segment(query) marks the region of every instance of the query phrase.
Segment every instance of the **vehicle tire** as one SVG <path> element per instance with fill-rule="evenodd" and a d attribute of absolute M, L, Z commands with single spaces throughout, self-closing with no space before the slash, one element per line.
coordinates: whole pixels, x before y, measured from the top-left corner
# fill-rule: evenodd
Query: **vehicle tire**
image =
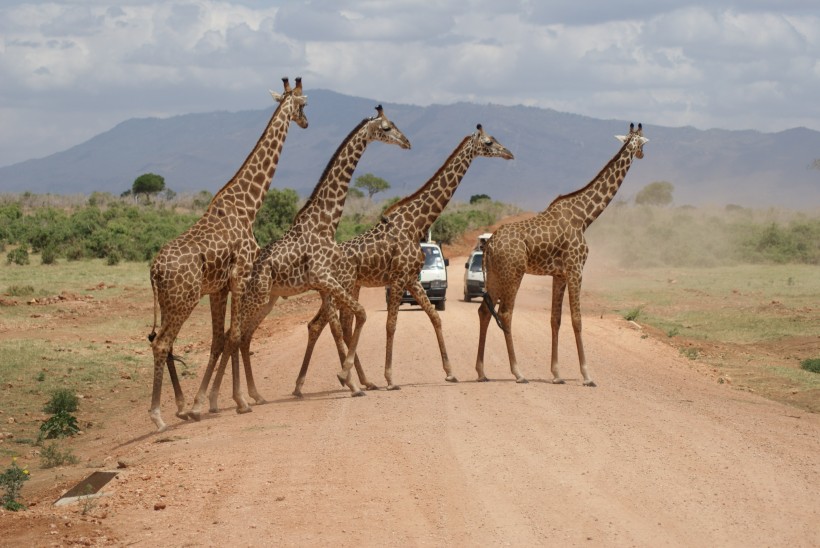
<path fill-rule="evenodd" d="M 446 301 L 444 300 L 440 300 L 435 303 L 435 309 L 438 311 L 444 311 L 445 309 L 445 305 Z"/>
<path fill-rule="evenodd" d="M 471 302 L 472 298 L 472 296 L 465 292 L 463 298 L 464 302 Z"/>

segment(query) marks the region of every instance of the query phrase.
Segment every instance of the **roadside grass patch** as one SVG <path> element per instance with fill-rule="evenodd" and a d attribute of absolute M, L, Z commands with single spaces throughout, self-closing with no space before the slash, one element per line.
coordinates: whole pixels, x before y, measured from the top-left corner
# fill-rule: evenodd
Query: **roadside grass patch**
<path fill-rule="evenodd" d="M 601 302 L 601 306 L 621 316 L 635 308 L 633 303 L 642 302 L 641 325 L 660 340 L 671 342 L 684 357 L 699 361 L 734 379 L 733 386 L 742 389 L 747 388 L 767 397 L 815 412 L 820 411 L 816 395 L 818 375 L 811 368 L 820 368 L 820 339 L 816 338 L 820 330 L 820 266 L 800 264 L 772 264 L 725 266 L 709 268 L 676 268 L 666 267 L 635 269 L 612 267 L 610 263 L 596 264 L 593 260 L 587 268 L 584 289 Z"/>

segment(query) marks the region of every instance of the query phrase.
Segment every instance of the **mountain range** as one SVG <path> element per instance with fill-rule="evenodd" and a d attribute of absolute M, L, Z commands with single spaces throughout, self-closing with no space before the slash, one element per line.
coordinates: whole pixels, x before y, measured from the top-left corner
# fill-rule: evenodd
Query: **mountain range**
<path fill-rule="evenodd" d="M 465 136 L 471 134 L 479 123 L 515 154 L 515 160 L 476 158 L 453 199 L 466 202 L 472 194 L 480 194 L 533 211 L 544 209 L 553 198 L 581 187 L 591 180 L 621 147 L 612 136 L 627 133 L 630 120 L 604 120 L 535 107 L 464 103 L 425 106 L 384 103 L 385 113 L 413 143 L 410 151 L 375 142 L 367 149 L 353 177 L 370 172 L 390 182 L 391 188 L 377 197 L 403 196 L 413 192 L 431 177 Z M 257 141 L 275 107 L 272 100 L 270 109 L 189 114 L 165 118 L 130 119 L 68 150 L 0 168 L 0 187 L 6 192 L 72 194 L 102 191 L 118 194 L 129 189 L 137 176 L 150 172 L 164 176 L 167 186 L 177 192 L 218 190 L 233 176 Z M 649 120 L 633 120 L 644 124 L 645 158 L 634 162 L 617 198 L 629 201 L 643 186 L 658 180 L 673 183 L 675 205 L 710 205 L 773 206 L 802 209 L 820 204 L 820 171 L 810 168 L 820 153 L 820 132 L 800 127 L 775 133 L 656 126 Z M 272 186 L 295 189 L 302 197 L 309 195 L 338 145 L 361 119 L 373 115 L 379 100 L 344 95 L 326 90 L 309 90 L 306 111 L 310 126 L 304 130 L 292 124 Z"/>

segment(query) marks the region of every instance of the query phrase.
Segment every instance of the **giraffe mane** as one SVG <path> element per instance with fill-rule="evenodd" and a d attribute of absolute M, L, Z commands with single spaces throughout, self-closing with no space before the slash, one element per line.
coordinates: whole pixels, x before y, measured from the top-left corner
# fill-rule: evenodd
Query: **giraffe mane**
<path fill-rule="evenodd" d="M 251 150 L 239 168 L 229 181 L 222 186 L 219 191 L 216 192 L 208 206 L 207 210 L 210 211 L 218 199 L 236 180 L 238 176 L 245 168 L 256 150 L 267 133 L 267 125 L 266 128 L 259 137 L 256 144 Z M 278 103 L 276 108 L 269 121 L 268 126 L 271 122 L 276 117 L 284 101 Z M 282 94 L 282 98 L 296 93 L 296 89 L 289 89 Z"/>
<path fill-rule="evenodd" d="M 310 196 L 294 218 L 294 224 L 303 212 L 307 210 L 310 205 L 316 201 L 316 196 L 323 183 L 329 175 L 332 165 L 343 149 L 352 139 L 364 125 L 374 118 L 365 118 L 351 131 L 337 148 L 335 152 L 331 157 L 313 190 Z"/>
<path fill-rule="evenodd" d="M 588 189 L 601 175 L 609 166 L 619 158 L 629 143 L 629 139 L 627 139 L 619 150 L 603 167 L 596 176 L 592 178 L 588 184 L 581 188 L 566 194 L 559 195 L 551 202 L 547 208 L 548 209 L 558 202 L 565 199 L 572 197 L 581 193 Z"/>
<path fill-rule="evenodd" d="M 433 176 L 423 185 L 412 194 L 398 201 L 386 209 L 382 214 L 383 219 L 393 213 L 400 207 L 405 204 L 414 201 L 432 182 L 438 178 L 441 173 L 450 163 L 453 157 L 459 153 L 465 147 L 467 143 L 472 137 L 471 135 L 464 138 L 460 144 L 455 148 L 447 159 L 439 168 Z"/>

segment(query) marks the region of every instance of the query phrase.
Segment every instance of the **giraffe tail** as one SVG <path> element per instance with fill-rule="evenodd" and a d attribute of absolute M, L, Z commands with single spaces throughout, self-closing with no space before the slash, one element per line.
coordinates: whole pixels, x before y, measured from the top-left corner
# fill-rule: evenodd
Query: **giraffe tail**
<path fill-rule="evenodd" d="M 153 307 L 154 319 L 152 329 L 150 333 L 147 337 L 149 342 L 153 342 L 156 337 L 156 333 L 158 304 L 158 299 L 157 290 L 155 284 L 154 276 L 152 274 L 151 278 L 151 284 L 153 296 Z"/>
<path fill-rule="evenodd" d="M 482 306 L 486 306 L 495 320 L 499 328 L 505 331 L 505 329 L 495 309 L 495 305 L 491 297 L 488 292 L 484 291 L 482 295 L 482 299 L 483 301 Z"/>

